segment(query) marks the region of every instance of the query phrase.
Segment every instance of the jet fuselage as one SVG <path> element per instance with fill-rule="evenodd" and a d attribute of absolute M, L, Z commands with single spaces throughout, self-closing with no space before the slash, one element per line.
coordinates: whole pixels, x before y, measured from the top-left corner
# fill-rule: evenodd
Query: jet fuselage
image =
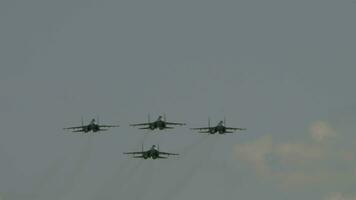
<path fill-rule="evenodd" d="M 95 119 L 92 119 L 92 120 L 89 125 L 83 127 L 83 131 L 86 133 L 91 131 L 96 132 L 100 131 L 100 129 L 99 125 L 95 123 Z"/>
<path fill-rule="evenodd" d="M 147 151 L 143 154 L 143 158 L 145 159 L 149 158 L 156 159 L 159 157 L 159 151 L 156 149 L 155 144 L 151 149 Z"/>
<path fill-rule="evenodd" d="M 209 131 L 211 135 L 212 134 L 218 133 L 220 134 L 224 134 L 226 131 L 226 129 L 224 125 L 223 126 L 223 121 L 220 121 L 217 126 L 213 127 L 211 127 Z"/>
<path fill-rule="evenodd" d="M 158 129 L 162 130 L 166 128 L 166 124 L 165 121 L 162 120 L 162 116 L 159 116 L 157 120 L 156 121 L 151 123 L 149 126 L 150 129 L 153 130 L 158 128 Z"/>

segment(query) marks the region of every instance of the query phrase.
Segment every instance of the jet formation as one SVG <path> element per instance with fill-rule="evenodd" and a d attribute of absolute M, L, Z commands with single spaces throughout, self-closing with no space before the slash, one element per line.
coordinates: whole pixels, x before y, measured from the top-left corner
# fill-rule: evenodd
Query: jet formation
<path fill-rule="evenodd" d="M 139 126 L 139 129 L 156 130 L 174 129 L 174 126 L 182 126 L 186 125 L 185 123 L 169 122 L 166 120 L 166 116 L 158 116 L 157 120 L 151 122 L 149 114 L 148 117 L 148 123 L 129 124 L 134 127 Z M 115 127 L 119 127 L 119 125 L 104 125 L 99 123 L 99 119 L 92 119 L 89 124 L 85 125 L 83 123 L 83 118 L 82 121 L 81 126 L 67 127 L 69 128 L 62 128 L 65 130 L 71 130 L 72 132 L 85 133 L 92 132 L 94 133 L 103 131 L 107 131 L 111 128 Z M 143 144 L 141 151 L 133 152 L 124 152 L 124 154 L 128 154 L 133 155 L 133 158 L 141 158 L 146 159 L 150 158 L 154 160 L 157 159 L 167 159 L 169 155 L 180 155 L 176 153 L 161 152 L 158 145 L 154 145 L 149 149 L 145 151 L 143 149 Z M 210 126 L 210 117 L 208 120 L 208 127 L 192 128 L 190 130 L 199 130 L 199 133 L 203 133 L 214 134 L 216 133 L 221 134 L 232 133 L 236 131 L 240 131 L 247 130 L 246 128 L 242 128 L 226 127 L 226 121 L 225 117 L 224 120 L 219 122 L 216 126 Z"/>

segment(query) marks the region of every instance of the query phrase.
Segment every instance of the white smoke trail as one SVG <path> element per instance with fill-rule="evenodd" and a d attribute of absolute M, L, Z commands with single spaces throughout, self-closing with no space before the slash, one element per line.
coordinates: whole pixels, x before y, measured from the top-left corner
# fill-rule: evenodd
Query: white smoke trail
<path fill-rule="evenodd" d="M 110 200 L 117 199 L 117 197 L 121 195 L 121 192 L 126 184 L 129 183 L 132 178 L 137 172 L 137 171 L 144 161 L 140 160 L 137 162 L 131 162 L 129 161 L 122 164 L 118 170 L 116 174 L 114 174 L 110 180 L 103 184 L 99 191 L 96 192 L 93 198 L 93 200 L 99 199 L 104 200 Z M 126 172 L 125 168 L 127 168 L 128 171 Z"/>
<path fill-rule="evenodd" d="M 158 161 L 150 160 L 145 160 L 144 163 L 145 163 L 140 171 L 139 176 L 135 177 L 138 179 L 135 182 L 133 179 L 132 183 L 127 184 L 126 191 L 127 194 L 125 195 L 126 199 L 132 199 L 139 200 L 144 198 L 146 194 L 149 190 L 152 182 L 155 175 L 155 169 L 154 164 Z"/>
<path fill-rule="evenodd" d="M 143 162 L 142 160 L 136 161 L 138 160 L 131 161 L 133 160 L 129 160 L 127 161 L 123 161 L 117 168 L 117 169 L 108 181 L 103 184 L 100 188 L 95 194 L 93 200 L 100 199 L 105 200 L 114 199 L 122 189 L 133 177 Z M 148 137 L 148 130 L 144 135 L 139 141 L 139 143 L 135 146 L 141 146 L 141 144 L 144 144 Z"/>
<path fill-rule="evenodd" d="M 64 169 L 65 163 L 66 158 L 63 158 L 56 161 L 52 164 L 49 167 L 39 179 L 34 185 L 32 191 L 33 196 L 35 196 L 37 200 L 38 199 L 46 199 L 45 195 L 46 197 L 45 189 L 49 184 L 54 182 L 56 178 L 58 178 L 60 175 L 60 171 Z"/>
<path fill-rule="evenodd" d="M 79 158 L 74 165 L 74 169 L 70 172 L 63 187 L 62 187 L 54 193 L 58 194 L 56 195 L 52 195 L 51 199 L 58 199 L 58 200 L 62 199 L 72 191 L 77 183 L 78 179 L 78 178 L 83 170 L 83 169 L 91 158 L 92 154 L 92 140 L 91 135 L 89 135 L 86 142 L 85 143 L 83 148 L 80 153 Z"/>
<path fill-rule="evenodd" d="M 186 164 L 186 170 L 180 172 L 176 170 L 174 174 L 174 179 L 171 180 L 175 180 L 166 193 L 164 193 L 160 199 L 164 200 L 168 200 L 173 199 L 179 195 L 193 178 L 193 175 L 200 169 L 201 169 L 203 164 L 208 161 L 214 149 L 217 139 L 218 138 L 209 136 L 205 143 L 198 143 L 199 145 L 194 147 L 196 148 L 191 150 L 190 155 L 186 154 L 184 160 L 181 160 L 182 163 Z M 183 166 L 177 169 L 182 171 Z"/>

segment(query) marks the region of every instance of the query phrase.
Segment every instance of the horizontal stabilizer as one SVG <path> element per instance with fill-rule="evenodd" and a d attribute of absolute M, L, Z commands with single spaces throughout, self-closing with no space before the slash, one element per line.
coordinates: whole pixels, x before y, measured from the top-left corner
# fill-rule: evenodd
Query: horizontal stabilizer
<path fill-rule="evenodd" d="M 146 130 L 151 128 L 149 127 L 145 127 L 141 128 L 138 129 L 142 129 L 146 129 Z"/>
<path fill-rule="evenodd" d="M 133 158 L 145 158 L 142 156 L 133 156 Z"/>
<path fill-rule="evenodd" d="M 197 133 L 210 133 L 210 131 L 200 131 Z"/>
<path fill-rule="evenodd" d="M 236 132 L 230 131 L 226 131 L 223 133 L 234 133 Z"/>
<path fill-rule="evenodd" d="M 75 131 L 71 131 L 74 132 L 86 132 L 82 130 L 73 130 Z"/>

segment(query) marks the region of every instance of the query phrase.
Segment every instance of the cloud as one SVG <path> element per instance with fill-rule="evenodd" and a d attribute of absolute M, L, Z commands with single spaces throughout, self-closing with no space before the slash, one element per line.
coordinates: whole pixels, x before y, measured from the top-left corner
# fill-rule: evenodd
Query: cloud
<path fill-rule="evenodd" d="M 356 195 L 352 196 L 351 195 L 347 195 L 340 193 L 333 193 L 331 194 L 327 196 L 326 196 L 324 200 L 356 200 Z"/>
<path fill-rule="evenodd" d="M 314 174 L 307 173 L 303 171 L 292 171 L 288 172 L 274 173 L 273 176 L 278 180 L 279 186 L 283 187 L 284 188 L 294 188 L 295 186 L 299 186 L 309 184 L 316 184 L 325 181 L 326 178 L 327 180 L 327 176 L 323 176 L 325 175 L 321 173 L 312 173 Z"/>
<path fill-rule="evenodd" d="M 252 164 L 257 171 L 261 174 L 265 174 L 269 172 L 269 168 L 266 161 L 266 155 L 270 154 L 272 151 L 273 144 L 272 143 L 272 137 L 270 136 L 265 136 L 256 140 L 256 141 L 244 144 L 237 145 L 235 148 L 235 152 L 238 159 L 241 159 L 247 161 L 247 162 Z"/>
<path fill-rule="evenodd" d="M 326 156 L 326 150 L 324 147 L 317 144 L 313 144 L 293 143 L 281 143 L 283 144 L 278 144 L 274 145 L 274 154 L 276 154 L 283 163 L 290 163 L 297 164 L 295 163 L 303 164 L 309 161 L 312 161 L 324 159 Z"/>
<path fill-rule="evenodd" d="M 329 138 L 334 137 L 336 136 L 336 132 L 329 124 L 329 123 L 322 121 L 316 121 L 318 122 L 314 122 L 310 127 L 310 133 L 313 139 L 318 142 L 322 142 L 328 139 Z"/>
<path fill-rule="evenodd" d="M 353 174 L 354 172 L 348 167 L 354 160 L 354 151 L 347 149 L 340 143 L 331 143 L 326 141 L 331 138 L 337 136 L 336 132 L 327 122 L 321 121 L 317 121 L 311 124 L 308 137 L 303 138 L 298 141 L 278 142 L 274 140 L 270 135 L 261 137 L 251 142 L 243 144 L 237 144 L 234 149 L 235 155 L 237 159 L 252 167 L 258 175 L 266 176 L 284 188 L 306 187 L 313 184 L 325 184 L 334 185 L 328 180 L 341 181 L 345 178 L 349 178 L 350 183 L 356 182 L 354 176 L 349 176 L 345 177 L 345 173 Z"/>

